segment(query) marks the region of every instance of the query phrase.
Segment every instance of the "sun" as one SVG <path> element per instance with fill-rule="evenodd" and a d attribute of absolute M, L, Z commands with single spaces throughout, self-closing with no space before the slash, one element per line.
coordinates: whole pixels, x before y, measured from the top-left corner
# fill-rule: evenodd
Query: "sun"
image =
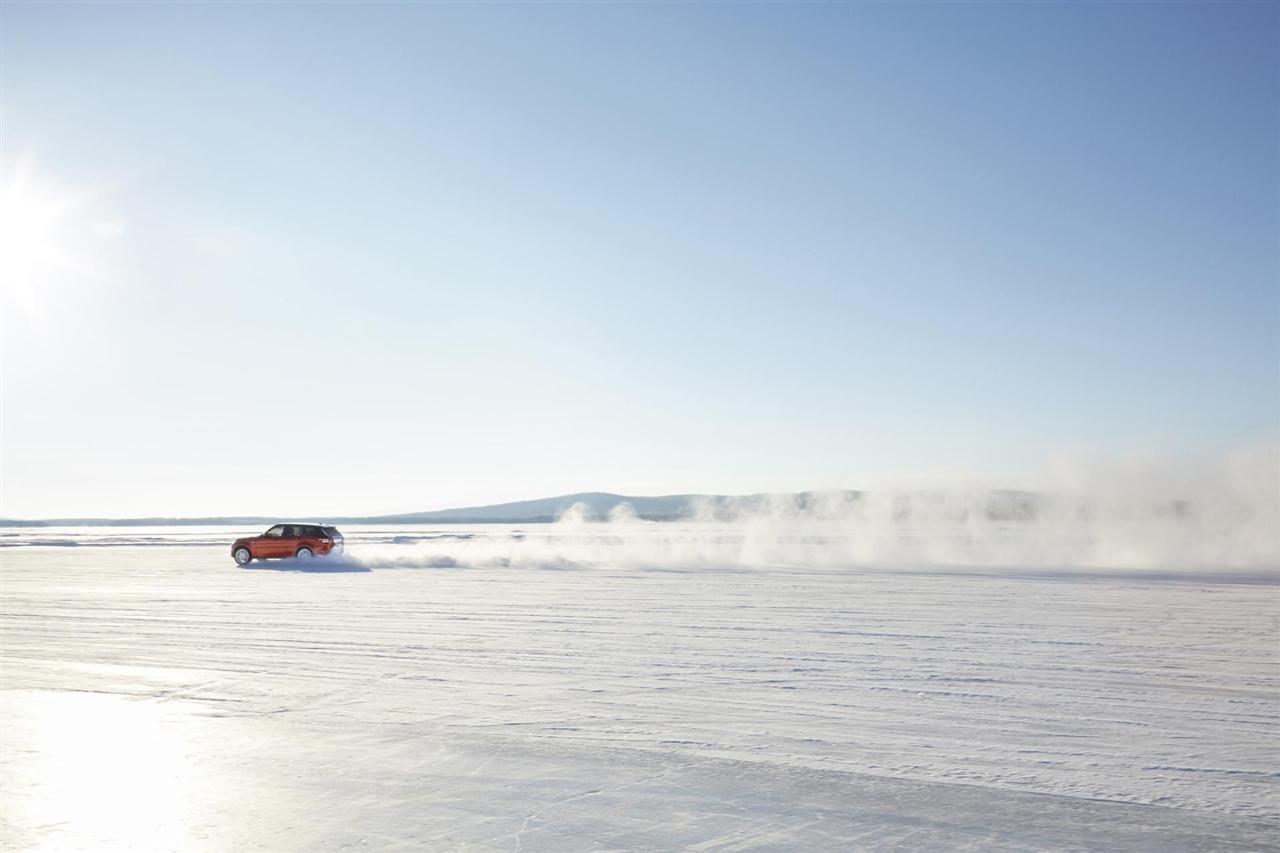
<path fill-rule="evenodd" d="M 7 162 L 0 169 L 0 292 L 30 313 L 40 313 L 35 310 L 57 290 L 65 290 L 66 285 L 95 278 L 96 259 L 103 239 L 117 236 L 122 226 L 115 222 L 104 223 L 93 217 L 102 193 L 58 183 L 38 173 L 31 158 L 21 158 L 12 168 Z"/>
<path fill-rule="evenodd" d="M 28 161 L 19 164 L 12 177 L 6 174 L 0 184 L 0 277 L 8 287 L 26 290 L 38 287 L 40 282 L 60 270 L 75 266 L 65 249 L 59 246 L 58 238 L 59 226 L 70 213 L 68 200 L 56 197 L 53 192 L 37 185 Z"/>

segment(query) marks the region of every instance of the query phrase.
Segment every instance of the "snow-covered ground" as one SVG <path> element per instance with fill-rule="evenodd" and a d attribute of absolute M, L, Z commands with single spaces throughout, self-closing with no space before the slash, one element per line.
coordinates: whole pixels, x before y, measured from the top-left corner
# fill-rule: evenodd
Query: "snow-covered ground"
<path fill-rule="evenodd" d="M 1274 572 L 1157 571 L 991 568 L 854 567 L 813 530 L 782 536 L 675 525 L 584 525 L 349 529 L 347 559 L 234 566 L 226 550 L 236 531 L 207 528 L 5 530 L 2 575 L 3 847 L 14 850 L 263 850 L 1010 849 L 1261 850 L 1280 839 L 1280 582 Z"/>

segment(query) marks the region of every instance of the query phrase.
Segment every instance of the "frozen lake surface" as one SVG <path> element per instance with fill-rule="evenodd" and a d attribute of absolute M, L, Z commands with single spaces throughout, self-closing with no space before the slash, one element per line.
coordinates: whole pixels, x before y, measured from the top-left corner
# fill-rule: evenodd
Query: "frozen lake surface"
<path fill-rule="evenodd" d="M 534 526 L 349 529 L 347 560 L 234 565 L 227 552 L 232 537 L 256 531 L 201 528 L 6 530 L 2 541 L 3 847 L 12 850 L 477 850 L 1036 849 L 1275 850 L 1280 831 L 1280 588 L 1274 573 L 857 568 L 811 557 L 823 547 L 809 537 L 763 552 L 734 532 L 679 527 Z"/>

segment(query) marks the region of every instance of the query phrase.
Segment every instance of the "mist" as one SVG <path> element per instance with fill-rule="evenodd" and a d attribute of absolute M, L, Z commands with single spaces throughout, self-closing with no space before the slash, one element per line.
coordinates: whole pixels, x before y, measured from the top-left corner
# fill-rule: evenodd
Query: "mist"
<path fill-rule="evenodd" d="M 447 536 L 402 544 L 369 544 L 353 549 L 352 558 L 369 567 L 429 567 L 506 566 L 536 568 L 643 567 L 690 570 L 780 566 L 826 568 L 983 567 L 987 568 L 1176 571 L 1273 570 L 1280 566 L 1280 453 L 1274 443 L 1236 450 L 1215 460 L 1192 461 L 1154 452 L 1117 457 L 1062 454 L 1045 466 L 1044 489 L 1029 491 L 998 490 L 957 482 L 926 488 L 884 488 L 862 492 L 822 492 L 702 501 L 688 521 L 648 522 L 623 503 L 604 518 L 594 518 L 583 504 L 573 506 L 551 525 L 528 525 L 506 537 Z"/>

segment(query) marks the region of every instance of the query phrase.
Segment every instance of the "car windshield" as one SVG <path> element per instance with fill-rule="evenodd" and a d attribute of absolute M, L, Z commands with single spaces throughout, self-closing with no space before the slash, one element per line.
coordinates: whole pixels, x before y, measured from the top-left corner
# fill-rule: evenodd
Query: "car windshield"
<path fill-rule="evenodd" d="M 262 536 L 269 537 L 280 537 L 283 535 L 284 527 L 283 525 L 276 525 L 265 532 Z"/>

